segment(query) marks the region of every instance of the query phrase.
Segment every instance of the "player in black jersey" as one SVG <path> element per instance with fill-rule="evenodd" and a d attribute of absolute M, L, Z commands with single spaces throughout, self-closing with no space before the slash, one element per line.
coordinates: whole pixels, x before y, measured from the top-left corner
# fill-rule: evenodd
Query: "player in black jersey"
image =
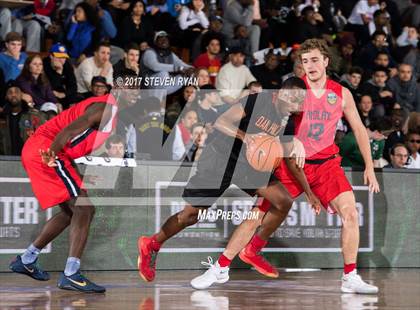
<path fill-rule="evenodd" d="M 212 141 L 203 151 L 198 163 L 196 174 L 191 177 L 183 193 L 183 198 L 187 203 L 184 210 L 170 217 L 164 224 L 159 232 L 150 237 L 141 236 L 138 241 L 139 253 L 138 266 L 140 276 L 146 281 L 152 281 L 155 276 L 156 257 L 162 243 L 190 225 L 197 223 L 199 210 L 210 207 L 224 192 L 232 183 L 251 195 L 257 195 L 265 198 L 271 202 L 272 207 L 264 217 L 257 235 L 261 241 L 266 241 L 283 221 L 291 208 L 293 200 L 280 182 L 272 176 L 271 172 L 258 172 L 250 166 L 245 156 L 246 146 L 254 134 L 264 134 L 279 138 L 287 157 L 295 156 L 296 160 L 291 163 L 303 168 L 305 154 L 302 144 L 293 137 L 294 129 L 292 120 L 289 116 L 291 112 L 298 111 L 304 99 L 306 87 L 304 82 L 298 78 L 289 78 L 278 92 L 264 92 L 250 95 L 242 99 L 240 103 L 234 105 L 219 117 L 214 124 L 216 135 Z M 299 179 L 306 180 L 302 170 L 295 170 L 300 174 Z"/>

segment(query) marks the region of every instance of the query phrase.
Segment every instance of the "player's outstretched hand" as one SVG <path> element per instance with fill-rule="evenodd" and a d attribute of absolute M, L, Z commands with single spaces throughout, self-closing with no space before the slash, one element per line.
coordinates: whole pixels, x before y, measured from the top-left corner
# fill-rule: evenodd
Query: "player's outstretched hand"
<path fill-rule="evenodd" d="M 56 161 L 56 157 L 54 152 L 48 148 L 47 151 L 40 149 L 39 152 L 41 156 L 42 160 L 42 162 L 50 167 L 56 167 L 57 165 L 55 159 Z"/>
<path fill-rule="evenodd" d="M 311 206 L 314 211 L 315 211 L 316 215 L 319 215 L 321 211 L 321 203 L 317 196 L 313 193 L 308 193 L 310 194 L 305 194 L 307 201 Z"/>
<path fill-rule="evenodd" d="M 379 193 L 380 191 L 379 185 L 377 180 L 373 169 L 366 169 L 364 172 L 364 185 L 368 185 L 369 189 L 370 192 L 375 193 Z"/>
<path fill-rule="evenodd" d="M 300 168 L 304 168 L 305 160 L 306 152 L 305 154 L 305 149 L 301 141 L 296 138 L 293 138 L 293 146 L 292 150 L 290 154 L 290 157 L 292 157 L 296 158 L 296 165 Z"/>

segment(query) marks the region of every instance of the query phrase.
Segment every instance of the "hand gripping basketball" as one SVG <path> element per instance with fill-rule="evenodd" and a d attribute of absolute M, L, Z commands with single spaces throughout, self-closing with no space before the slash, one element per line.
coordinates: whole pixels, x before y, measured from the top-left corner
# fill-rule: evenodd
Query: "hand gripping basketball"
<path fill-rule="evenodd" d="M 283 148 L 278 138 L 268 135 L 264 133 L 258 133 L 260 134 L 248 135 L 246 137 L 245 142 L 247 146 L 246 155 L 247 159 L 249 163 L 255 170 L 263 172 L 268 172 L 272 171 L 279 166 L 283 157 Z"/>

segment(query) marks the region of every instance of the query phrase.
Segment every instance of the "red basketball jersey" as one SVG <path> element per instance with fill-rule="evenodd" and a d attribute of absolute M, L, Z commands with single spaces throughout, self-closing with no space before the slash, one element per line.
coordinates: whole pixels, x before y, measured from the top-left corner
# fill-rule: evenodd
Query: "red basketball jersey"
<path fill-rule="evenodd" d="M 297 121 L 296 132 L 296 136 L 303 144 L 305 148 L 307 159 L 321 159 L 331 157 L 339 152 L 339 148 L 334 142 L 338 121 L 342 118 L 343 114 L 342 86 L 334 81 L 328 79 L 326 85 L 325 90 L 321 97 L 317 98 L 314 93 L 310 88 L 309 84 L 305 75 L 304 80 L 308 89 L 303 106 L 303 111 Z"/>
<path fill-rule="evenodd" d="M 57 134 L 78 118 L 84 114 L 88 106 L 96 102 L 103 102 L 112 105 L 112 118 L 105 124 L 101 124 L 101 130 L 97 130 L 96 128 L 89 128 L 69 141 L 61 151 L 71 158 L 78 158 L 83 156 L 89 154 L 103 144 L 109 136 L 116 125 L 117 104 L 115 98 L 111 95 L 105 95 L 105 96 L 89 98 L 64 111 L 38 128 L 35 135 L 41 135 L 53 141 Z"/>

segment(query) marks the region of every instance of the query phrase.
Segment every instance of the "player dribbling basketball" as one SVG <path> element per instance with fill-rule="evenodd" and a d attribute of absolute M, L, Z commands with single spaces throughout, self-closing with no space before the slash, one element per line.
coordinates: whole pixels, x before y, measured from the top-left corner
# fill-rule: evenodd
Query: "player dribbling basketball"
<path fill-rule="evenodd" d="M 291 91 L 279 91 L 276 97 L 271 93 L 251 94 L 240 103 L 233 106 L 218 118 L 214 125 L 217 134 L 212 141 L 205 149 L 198 163 L 196 174 L 189 181 L 183 193 L 183 198 L 187 203 L 184 210 L 170 217 L 164 224 L 159 232 L 150 237 L 140 237 L 138 241 L 139 253 L 138 266 L 140 276 L 146 281 L 153 281 L 155 273 L 156 256 L 162 244 L 167 240 L 185 228 L 197 222 L 199 210 L 210 207 L 224 192 L 233 183 L 252 196 L 256 194 L 265 198 L 274 206 L 265 216 L 257 236 L 263 243 L 273 233 L 284 219 L 292 205 L 292 201 L 289 195 L 280 182 L 272 178 L 272 172 L 259 172 L 252 168 L 247 161 L 243 144 L 250 143 L 253 134 L 264 134 L 280 138 L 284 148 L 289 155 L 296 155 L 299 166 L 303 166 L 304 156 L 300 142 L 287 134 L 293 133 L 293 129 L 288 122 L 290 112 L 298 110 L 305 96 L 305 84 L 299 78 L 291 78 L 284 82 L 283 88 Z M 282 100 L 284 95 L 293 97 L 293 100 Z M 317 206 L 316 201 L 311 202 Z"/>

